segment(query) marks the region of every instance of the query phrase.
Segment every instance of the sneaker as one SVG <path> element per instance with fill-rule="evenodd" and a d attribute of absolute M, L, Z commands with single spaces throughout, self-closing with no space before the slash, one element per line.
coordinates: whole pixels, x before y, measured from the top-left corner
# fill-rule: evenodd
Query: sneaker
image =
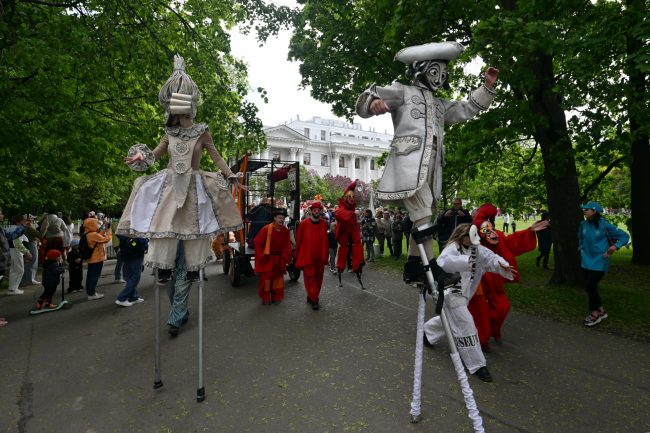
<path fill-rule="evenodd" d="M 124 307 L 130 307 L 135 304 L 134 303 L 127 300 L 121 301 L 116 299 L 115 304 Z"/>
<path fill-rule="evenodd" d="M 112 283 L 115 284 L 119 284 L 126 283 L 126 281 L 125 280 L 120 278 L 121 279 L 117 279 Z"/>
<path fill-rule="evenodd" d="M 98 292 L 97 291 L 94 295 L 90 295 L 88 296 L 88 300 L 95 300 L 102 299 L 104 296 L 105 295 Z"/>
<path fill-rule="evenodd" d="M 19 289 L 15 289 L 13 290 L 8 290 L 8 295 L 20 295 L 24 293 L 24 290 Z"/>
<path fill-rule="evenodd" d="M 144 302 L 144 298 L 140 297 L 133 299 L 132 299 L 127 300 L 133 304 L 136 304 Z"/>
<path fill-rule="evenodd" d="M 179 333 L 179 327 L 177 327 L 173 325 L 169 325 L 169 329 L 168 331 L 169 335 L 173 338 L 177 337 Z"/>
<path fill-rule="evenodd" d="M 493 380 L 489 371 L 486 366 L 484 366 L 480 368 L 473 374 L 475 375 L 481 380 L 485 382 L 493 382 Z"/>
<path fill-rule="evenodd" d="M 41 282 L 36 280 L 32 280 L 31 283 L 33 285 L 37 285 L 41 284 Z"/>
<path fill-rule="evenodd" d="M 591 314 L 586 317 L 583 323 L 586 326 L 591 327 L 596 325 L 608 317 L 607 313 L 603 311 L 603 312 L 600 313 L 596 315 Z"/>
<path fill-rule="evenodd" d="M 200 275 L 199 271 L 188 271 L 186 274 L 186 280 L 192 282 L 198 281 L 200 277 Z"/>

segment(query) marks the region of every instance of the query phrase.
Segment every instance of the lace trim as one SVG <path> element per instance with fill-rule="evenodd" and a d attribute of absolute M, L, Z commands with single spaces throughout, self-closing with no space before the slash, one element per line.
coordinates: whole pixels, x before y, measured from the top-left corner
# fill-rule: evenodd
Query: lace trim
<path fill-rule="evenodd" d="M 201 269 L 206 267 L 206 265 L 210 263 L 214 260 L 214 257 L 211 253 L 204 261 L 197 265 L 191 266 L 187 266 L 187 262 L 185 265 L 185 271 L 197 271 Z M 171 269 L 176 269 L 175 266 L 163 263 L 151 261 L 146 261 L 144 265 L 151 268 L 166 269 L 164 270 Z"/>
<path fill-rule="evenodd" d="M 144 160 L 137 161 L 133 163 L 127 165 L 135 171 L 142 172 L 146 171 L 155 161 L 155 156 L 151 150 L 144 144 L 139 143 L 132 146 L 129 150 L 127 156 L 131 157 L 135 156 L 140 151 L 144 156 Z"/>
<path fill-rule="evenodd" d="M 209 131 L 207 124 L 200 123 L 202 124 L 194 124 L 189 128 L 183 128 L 179 126 L 170 127 L 166 127 L 165 130 L 166 134 L 169 136 L 177 137 L 184 141 L 196 138 L 202 135 L 204 132 Z"/>
<path fill-rule="evenodd" d="M 241 230 L 244 224 L 238 224 L 238 225 L 227 227 L 221 227 L 212 232 L 203 234 L 181 234 L 173 232 L 141 232 L 130 228 L 128 229 L 119 229 L 116 234 L 132 237 L 140 237 L 150 239 L 166 238 L 182 240 L 191 240 L 208 238 L 222 233 Z"/>

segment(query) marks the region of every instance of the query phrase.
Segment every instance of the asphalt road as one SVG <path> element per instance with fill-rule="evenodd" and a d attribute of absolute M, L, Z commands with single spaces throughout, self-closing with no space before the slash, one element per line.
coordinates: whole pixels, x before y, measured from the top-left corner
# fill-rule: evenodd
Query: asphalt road
<path fill-rule="evenodd" d="M 99 289 L 107 298 L 88 302 L 83 294 L 71 294 L 69 309 L 31 317 L 27 314 L 39 288 L 30 286 L 22 296 L 0 295 L 0 313 L 11 322 L 0 330 L 0 432 L 34 433 L 39 432 L 93 433 L 116 432 L 295 432 L 304 433 L 347 432 L 391 433 L 402 432 L 463 432 L 472 430 L 446 347 L 425 350 L 422 423 L 409 424 L 416 318 L 417 290 L 401 283 L 398 276 L 368 268 L 363 277 L 368 290 L 360 291 L 352 274 L 344 274 L 344 285 L 340 289 L 335 278 L 327 273 L 321 297 L 322 309 L 314 313 L 306 303 L 302 283 L 287 282 L 286 299 L 280 306 L 261 306 L 256 292 L 257 280 L 245 277 L 240 288 L 232 288 L 216 263 L 210 266 L 204 292 L 205 373 L 206 401 L 197 404 L 197 289 L 192 288 L 190 321 L 175 340 L 168 337 L 165 324 L 169 304 L 163 292 L 161 313 L 162 389 L 153 390 L 154 372 L 154 296 L 152 278 L 146 270 L 140 291 L 147 301 L 126 309 L 112 303 L 122 286 L 112 284 L 112 261 L 105 266 Z M 503 345 L 495 345 L 486 359 L 495 381 L 491 385 L 469 377 L 486 432 L 650 432 L 650 346 L 583 327 L 578 321 L 572 326 L 512 311 L 506 322 Z"/>

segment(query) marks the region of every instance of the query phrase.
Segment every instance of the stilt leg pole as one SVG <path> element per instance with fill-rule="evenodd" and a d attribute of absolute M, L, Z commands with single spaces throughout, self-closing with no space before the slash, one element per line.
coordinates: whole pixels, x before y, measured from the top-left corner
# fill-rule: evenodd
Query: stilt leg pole
<path fill-rule="evenodd" d="M 164 385 L 161 379 L 160 358 L 160 292 L 159 274 L 159 269 L 156 267 L 154 274 L 155 274 L 154 291 L 155 300 L 154 303 L 154 328 L 155 350 L 154 368 L 155 372 L 154 389 L 158 389 Z"/>
<path fill-rule="evenodd" d="M 199 274 L 199 280 L 198 284 L 199 288 L 198 303 L 198 376 L 197 402 L 201 402 L 205 400 L 205 394 L 203 368 L 203 358 L 204 354 L 203 339 L 203 305 L 204 269 L 200 269 Z"/>

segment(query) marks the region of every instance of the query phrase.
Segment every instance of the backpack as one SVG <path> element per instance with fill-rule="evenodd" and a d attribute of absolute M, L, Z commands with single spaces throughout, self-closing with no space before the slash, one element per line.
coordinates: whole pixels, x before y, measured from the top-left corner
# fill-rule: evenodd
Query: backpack
<path fill-rule="evenodd" d="M 79 247 L 79 254 L 81 259 L 84 260 L 89 260 L 93 253 L 95 248 L 91 248 L 88 243 L 87 238 L 87 234 L 84 233 L 80 238 Z"/>

